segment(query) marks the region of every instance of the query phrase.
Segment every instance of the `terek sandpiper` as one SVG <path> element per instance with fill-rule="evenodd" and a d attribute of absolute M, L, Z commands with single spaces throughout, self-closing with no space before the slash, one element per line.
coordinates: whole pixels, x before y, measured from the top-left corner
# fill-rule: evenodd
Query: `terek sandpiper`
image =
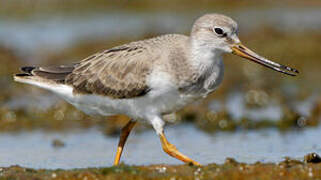
<path fill-rule="evenodd" d="M 21 67 L 23 73 L 14 75 L 15 81 L 34 85 L 51 91 L 57 94 L 77 108 L 88 114 L 97 114 L 107 116 L 118 114 L 124 114 L 132 118 L 122 130 L 116 156 L 113 165 L 118 165 L 127 137 L 137 121 L 145 121 L 151 124 L 160 138 L 163 150 L 169 155 L 186 163 L 200 164 L 179 152 L 166 138 L 164 134 L 164 123 L 163 116 L 174 112 L 197 99 L 205 97 L 216 89 L 223 79 L 223 69 L 222 54 L 231 53 L 240 56 L 287 75 L 295 76 L 298 70 L 273 62 L 262 57 L 242 45 L 237 35 L 238 29 L 237 23 L 229 17 L 218 14 L 206 14 L 195 21 L 189 36 L 174 34 L 163 35 L 158 37 L 126 44 L 99 52 L 79 62 L 70 65 L 35 67 Z"/>

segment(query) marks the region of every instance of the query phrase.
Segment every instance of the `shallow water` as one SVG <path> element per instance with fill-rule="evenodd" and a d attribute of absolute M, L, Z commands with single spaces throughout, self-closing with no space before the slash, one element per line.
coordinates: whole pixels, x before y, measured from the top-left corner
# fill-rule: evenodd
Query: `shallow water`
<path fill-rule="evenodd" d="M 319 140 L 321 133 L 321 127 L 308 129 L 300 131 L 289 131 L 285 133 L 272 129 L 249 131 L 239 131 L 231 133 L 225 132 L 221 132 L 214 134 L 207 134 L 197 129 L 193 125 L 186 124 L 177 126 L 167 126 L 166 133 L 170 141 L 178 147 L 182 152 L 203 164 L 212 163 L 223 163 L 227 157 L 231 157 L 241 162 L 252 163 L 257 161 L 264 162 L 277 162 L 282 160 L 286 156 L 293 158 L 301 158 L 306 154 L 310 152 L 321 153 L 321 146 Z M 38 132 L 29 132 L 17 134 L 0 134 L 0 166 L 18 165 L 33 168 L 44 168 L 53 169 L 60 168 L 64 169 L 108 166 L 112 165 L 113 159 L 118 141 L 118 137 L 113 137 L 105 136 L 97 130 L 92 129 L 87 131 L 82 131 L 65 134 Z M 160 143 L 154 131 L 146 131 L 141 133 L 134 133 L 130 136 L 126 145 L 122 161 L 127 164 L 144 165 L 164 163 L 173 164 L 179 164 L 180 162 L 166 155 L 161 149 Z M 52 142 L 55 138 L 63 141 L 65 146 L 58 148 L 52 147 Z"/>

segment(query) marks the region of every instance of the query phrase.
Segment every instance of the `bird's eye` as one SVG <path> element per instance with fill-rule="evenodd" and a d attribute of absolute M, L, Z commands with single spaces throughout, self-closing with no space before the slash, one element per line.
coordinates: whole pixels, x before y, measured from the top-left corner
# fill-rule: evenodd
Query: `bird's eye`
<path fill-rule="evenodd" d="M 214 28 L 215 33 L 217 33 L 219 35 L 223 35 L 224 33 L 224 31 L 220 28 Z"/>

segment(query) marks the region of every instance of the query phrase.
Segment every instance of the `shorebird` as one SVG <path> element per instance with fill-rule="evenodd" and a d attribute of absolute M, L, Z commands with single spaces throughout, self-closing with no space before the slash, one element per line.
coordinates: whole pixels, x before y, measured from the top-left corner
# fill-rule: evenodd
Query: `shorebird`
<path fill-rule="evenodd" d="M 108 116 L 122 114 L 132 117 L 124 128 L 122 128 L 114 164 L 118 166 L 127 137 L 137 122 L 144 121 L 152 125 L 160 139 L 163 150 L 171 156 L 184 162 L 196 165 L 201 165 L 180 152 L 165 138 L 163 115 L 173 113 L 188 104 L 198 99 L 204 98 L 218 87 L 222 80 L 224 68 L 221 56 L 226 53 L 231 53 L 245 58 L 282 73 L 293 76 L 297 75 L 297 70 L 271 61 L 258 55 L 243 45 L 237 36 L 238 28 L 237 23 L 229 17 L 218 14 L 206 14 L 196 20 L 189 36 L 177 34 L 168 34 L 149 39 L 129 43 L 101 51 L 84 59 L 79 62 L 69 65 L 35 67 L 31 66 L 21 67 L 22 73 L 14 75 L 15 81 L 30 84 L 46 89 L 55 93 L 77 108 L 88 114 Z"/>

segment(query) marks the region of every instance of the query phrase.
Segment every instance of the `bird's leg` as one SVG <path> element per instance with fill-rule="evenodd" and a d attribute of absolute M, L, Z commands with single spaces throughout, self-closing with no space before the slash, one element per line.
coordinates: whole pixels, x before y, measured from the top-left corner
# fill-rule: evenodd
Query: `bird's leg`
<path fill-rule="evenodd" d="M 197 162 L 191 159 L 180 152 L 179 152 L 173 144 L 169 143 L 165 136 L 164 131 L 164 127 L 165 123 L 160 117 L 156 116 L 152 118 L 151 117 L 151 122 L 159 137 L 162 145 L 163 150 L 169 155 L 186 163 L 191 163 L 194 165 L 199 166 L 201 165 Z"/>
<path fill-rule="evenodd" d="M 121 129 L 121 133 L 119 141 L 116 155 L 114 161 L 114 165 L 118 165 L 121 157 L 124 146 L 126 142 L 127 138 L 129 135 L 131 131 L 137 122 L 132 120 L 131 120 Z"/>
<path fill-rule="evenodd" d="M 177 150 L 175 146 L 173 144 L 169 143 L 165 136 L 165 135 L 162 131 L 159 136 L 160 138 L 163 150 L 169 155 L 186 163 L 193 163 L 191 164 L 198 166 L 202 166 L 199 163 L 191 159 Z"/>

